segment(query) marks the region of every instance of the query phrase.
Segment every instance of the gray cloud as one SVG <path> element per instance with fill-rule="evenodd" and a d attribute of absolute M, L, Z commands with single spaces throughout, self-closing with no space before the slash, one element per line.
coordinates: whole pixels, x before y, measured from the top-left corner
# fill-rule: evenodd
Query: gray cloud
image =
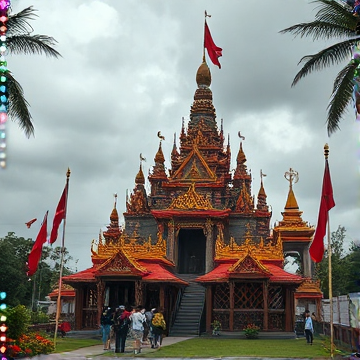
<path fill-rule="evenodd" d="M 230 134 L 234 168 L 239 144 L 238 129 L 245 135 L 244 148 L 253 176 L 253 193 L 257 194 L 260 185 L 259 172 L 261 168 L 268 175 L 264 180 L 265 189 L 273 209 L 273 221 L 281 219 L 289 185 L 282 174 L 291 167 L 300 172 L 300 181 L 293 187 L 305 220 L 316 225 L 324 165 L 323 144 L 330 142 L 330 163 L 336 206 L 331 212 L 331 224 L 334 231 L 340 223 L 348 229 L 348 239 L 359 239 L 359 159 L 356 153 L 359 129 L 350 108 L 340 130 L 328 140 L 325 126 L 326 108 L 337 68 L 314 74 L 301 82 L 294 88 L 289 87 L 299 67 L 297 63 L 302 56 L 318 51 L 327 44 L 280 34 L 279 30 L 296 23 L 310 20 L 314 17 L 313 5 L 305 1 L 273 0 L 270 6 L 256 6 L 250 1 L 154 1 L 38 0 L 35 5 L 39 16 L 33 24 L 35 32 L 55 36 L 63 58 L 56 60 L 38 56 L 8 56 L 8 65 L 22 85 L 30 103 L 35 127 L 35 138 L 27 139 L 13 122 L 8 124 L 8 168 L 0 173 L 0 236 L 5 236 L 8 231 L 15 231 L 17 235 L 35 238 L 45 211 L 49 210 L 50 222 L 65 184 L 65 175 L 68 165 L 71 171 L 66 238 L 66 245 L 78 263 L 78 271 L 90 266 L 90 242 L 108 222 L 113 203 L 113 193 L 119 193 L 118 212 L 125 211 L 125 189 L 133 190 L 141 152 L 147 159 L 143 169 L 146 174 L 153 165 L 153 159 L 158 148 L 157 130 L 166 136 L 163 148 L 168 167 L 174 131 L 179 135 L 182 117 L 188 118 L 196 86 L 195 75 L 202 58 L 204 9 L 212 15 L 208 23 L 216 44 L 223 47 L 222 70 L 211 64 L 213 97 L 219 120 L 224 118 L 224 132 Z M 32 4 L 24 0 L 13 3 L 14 13 Z M 39 220 L 27 230 L 24 223 L 35 216 Z"/>

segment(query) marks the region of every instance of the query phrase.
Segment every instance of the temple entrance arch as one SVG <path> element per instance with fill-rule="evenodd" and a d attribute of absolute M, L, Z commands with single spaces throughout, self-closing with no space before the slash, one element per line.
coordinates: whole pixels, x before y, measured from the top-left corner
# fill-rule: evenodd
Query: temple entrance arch
<path fill-rule="evenodd" d="M 180 229 L 178 236 L 178 257 L 177 261 L 178 267 L 178 272 L 184 274 L 205 274 L 206 243 L 206 238 L 204 234 L 203 229 Z"/>

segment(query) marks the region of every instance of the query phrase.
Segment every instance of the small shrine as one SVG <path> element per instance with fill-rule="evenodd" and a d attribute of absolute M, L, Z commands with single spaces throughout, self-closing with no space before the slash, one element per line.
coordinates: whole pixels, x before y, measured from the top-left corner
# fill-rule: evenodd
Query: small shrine
<path fill-rule="evenodd" d="M 196 74 L 197 85 L 188 124 L 183 119 L 178 144 L 175 134 L 172 151 L 169 155 L 170 169 L 166 168 L 162 146 L 163 136 L 158 132 L 159 146 L 154 158 L 154 164 L 147 178 L 151 192 L 146 192 L 141 153 L 139 170 L 135 177 L 135 187 L 126 200 L 126 209 L 124 213 L 125 226 L 120 228 L 116 199 L 111 213 L 109 227 L 91 244 L 92 268 L 64 277 L 63 281 L 75 288 L 75 325 L 77 329 L 94 328 L 99 325 L 102 306 L 116 307 L 121 304 L 136 305 L 142 304 L 147 308 L 162 306 L 165 310 L 165 316 L 171 332 L 176 320 L 184 295 L 191 284 L 196 284 L 205 291 L 199 296 L 200 310 L 193 316 L 198 317 L 196 333 L 211 330 L 211 324 L 215 319 L 221 322 L 223 331 L 240 331 L 249 323 L 259 326 L 262 331 L 293 331 L 295 324 L 295 300 L 305 295 L 310 283 L 317 296 L 311 299 L 321 298 L 319 287 L 311 281 L 311 265 L 308 250 L 315 229 L 303 221 L 293 190 L 293 185 L 298 179 L 298 174 L 291 169 L 285 175 L 290 185 L 282 220 L 270 231 L 271 212 L 267 203 L 262 171 L 257 196 L 252 195 L 252 175 L 247 168 L 242 136 L 240 132 L 235 171 L 231 172 L 231 153 L 230 140 L 224 134 L 222 119 L 218 128 L 211 90 L 211 74 L 204 59 Z M 292 274 L 284 270 L 285 255 L 294 253 L 299 254 L 302 265 L 302 275 Z"/>

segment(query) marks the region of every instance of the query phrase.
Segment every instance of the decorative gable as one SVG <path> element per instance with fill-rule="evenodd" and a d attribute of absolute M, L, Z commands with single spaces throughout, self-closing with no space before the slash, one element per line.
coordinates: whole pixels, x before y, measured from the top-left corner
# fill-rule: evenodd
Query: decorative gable
<path fill-rule="evenodd" d="M 131 275 L 141 276 L 146 274 L 147 270 L 136 262 L 136 261 L 127 256 L 121 249 L 99 267 L 97 271 L 97 275 L 117 275 L 121 274 L 122 275 L 126 274 Z"/>
<path fill-rule="evenodd" d="M 174 199 L 170 205 L 168 209 L 191 210 L 209 210 L 213 208 L 209 200 L 204 197 L 196 192 L 195 185 L 196 184 L 192 183 L 189 188 L 187 192 Z"/>
<path fill-rule="evenodd" d="M 246 256 L 239 260 L 229 268 L 230 277 L 231 276 L 237 276 L 246 275 L 247 277 L 250 275 L 255 275 L 259 278 L 259 275 L 263 277 L 268 277 L 271 275 L 267 268 L 256 259 L 254 258 L 249 254 L 246 255 Z"/>
<path fill-rule="evenodd" d="M 216 176 L 211 170 L 207 164 L 205 160 L 199 151 L 196 145 L 194 145 L 192 150 L 179 168 L 174 174 L 171 178 L 172 181 L 179 181 L 179 180 L 192 182 L 193 181 L 212 181 L 212 182 L 216 181 Z"/>

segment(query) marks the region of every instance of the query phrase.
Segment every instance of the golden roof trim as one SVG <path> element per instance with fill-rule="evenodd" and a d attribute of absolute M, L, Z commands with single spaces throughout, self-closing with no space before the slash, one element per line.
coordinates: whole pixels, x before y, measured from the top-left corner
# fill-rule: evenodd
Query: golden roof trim
<path fill-rule="evenodd" d="M 261 238 L 260 243 L 255 243 L 249 231 L 245 235 L 245 240 L 242 244 L 238 245 L 235 241 L 234 237 L 230 237 L 230 241 L 229 244 L 225 244 L 223 236 L 222 231 L 220 231 L 216 240 L 215 247 L 215 260 L 226 259 L 236 259 L 240 257 L 243 258 L 249 253 L 254 259 L 261 260 L 284 260 L 283 248 L 282 243 L 281 237 L 279 236 L 275 244 L 269 243 L 265 245 L 263 238 Z"/>
<path fill-rule="evenodd" d="M 213 209 L 212 205 L 211 205 L 210 201 L 203 196 L 197 193 L 195 187 L 195 183 L 192 183 L 189 188 L 185 193 L 174 199 L 172 201 L 168 209 L 191 210 L 195 209 L 198 210 L 209 210 Z"/>
<path fill-rule="evenodd" d="M 216 181 L 217 179 L 216 175 L 213 172 L 209 167 L 207 163 L 201 153 L 200 153 L 196 144 L 193 144 L 193 149 L 182 163 L 181 165 L 171 177 L 170 180 L 174 181 L 177 180 L 177 181 L 182 180 L 189 180 L 189 181 L 193 180 L 204 181 L 204 180 L 211 181 Z M 181 176 L 184 169 L 194 156 L 195 155 L 196 155 L 201 163 L 205 169 L 205 170 L 208 175 L 208 177 L 206 178 L 186 179 L 182 177 L 180 179 L 180 174 Z"/>

